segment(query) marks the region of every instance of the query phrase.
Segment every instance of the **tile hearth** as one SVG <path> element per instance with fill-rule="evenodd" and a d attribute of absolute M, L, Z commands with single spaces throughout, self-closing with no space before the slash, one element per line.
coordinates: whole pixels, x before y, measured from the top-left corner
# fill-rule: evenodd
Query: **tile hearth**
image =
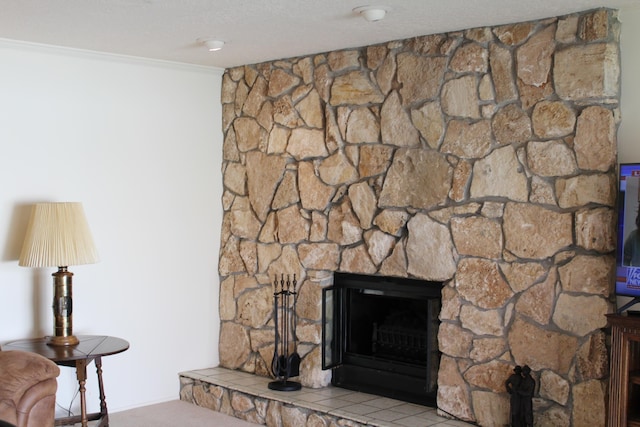
<path fill-rule="evenodd" d="M 347 420 L 358 425 L 378 427 L 464 427 L 472 424 L 437 416 L 436 409 L 378 396 L 330 386 L 318 389 L 303 387 L 300 391 L 286 392 L 270 390 L 267 385 L 272 379 L 243 372 L 219 367 L 184 372 L 180 373 L 181 387 L 180 399 L 252 421 L 264 423 L 265 415 L 238 416 L 238 406 L 229 401 L 225 407 L 223 395 L 227 392 L 227 400 L 234 393 L 240 393 L 246 397 L 237 401 L 261 401 L 265 412 L 268 405 L 276 402 L 285 407 L 297 408 L 304 417 L 314 414 L 323 418 L 334 418 L 338 420 Z M 210 396 L 203 398 L 203 393 L 195 393 L 195 386 L 203 390 L 209 390 Z"/>

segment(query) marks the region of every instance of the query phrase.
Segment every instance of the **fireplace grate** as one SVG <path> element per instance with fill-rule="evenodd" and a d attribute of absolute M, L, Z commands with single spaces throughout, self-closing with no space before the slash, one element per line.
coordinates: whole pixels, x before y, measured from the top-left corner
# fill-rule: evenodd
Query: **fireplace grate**
<path fill-rule="evenodd" d="M 385 323 L 380 325 L 373 323 L 372 352 L 374 356 L 420 365 L 426 365 L 428 349 L 428 337 L 425 328 L 420 329 L 394 325 Z"/>

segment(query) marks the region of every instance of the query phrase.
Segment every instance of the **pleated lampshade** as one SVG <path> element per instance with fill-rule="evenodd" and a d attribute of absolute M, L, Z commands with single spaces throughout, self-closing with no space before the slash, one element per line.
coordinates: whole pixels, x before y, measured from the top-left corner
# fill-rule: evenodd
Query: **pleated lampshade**
<path fill-rule="evenodd" d="M 29 267 L 56 267 L 89 264 L 99 262 L 99 257 L 81 203 L 75 202 L 63 202 L 61 203 L 38 203 L 33 207 L 18 265 Z"/>

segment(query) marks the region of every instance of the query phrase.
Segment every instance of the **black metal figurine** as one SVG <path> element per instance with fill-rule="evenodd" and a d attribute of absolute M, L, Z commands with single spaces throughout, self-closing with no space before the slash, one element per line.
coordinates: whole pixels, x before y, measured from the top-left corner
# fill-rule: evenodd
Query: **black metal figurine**
<path fill-rule="evenodd" d="M 293 281 L 291 282 L 288 274 L 286 282 L 282 273 L 280 281 L 280 289 L 278 292 L 278 280 L 277 275 L 274 281 L 274 315 L 275 337 L 274 354 L 271 367 L 273 375 L 276 377 L 276 381 L 272 381 L 267 385 L 271 389 L 281 391 L 293 391 L 301 389 L 301 384 L 288 379 L 299 375 L 300 357 L 295 348 L 296 326 L 296 315 L 295 311 L 296 297 L 296 287 L 297 283 L 295 273 L 293 276 Z M 290 337 L 294 340 L 293 350 L 291 353 Z"/>
<path fill-rule="evenodd" d="M 513 369 L 514 373 L 510 375 L 506 382 L 506 389 L 510 396 L 510 416 L 509 421 L 511 427 L 533 427 L 533 409 L 532 400 L 535 388 L 535 381 L 532 377 L 530 367 L 526 365 L 522 367 L 518 365 Z"/>

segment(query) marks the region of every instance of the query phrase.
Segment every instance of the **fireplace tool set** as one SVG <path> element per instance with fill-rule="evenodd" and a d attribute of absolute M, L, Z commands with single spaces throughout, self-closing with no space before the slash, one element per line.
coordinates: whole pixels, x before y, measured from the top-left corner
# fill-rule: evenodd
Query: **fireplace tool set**
<path fill-rule="evenodd" d="M 276 379 L 268 384 L 269 389 L 281 391 L 293 391 L 301 389 L 301 383 L 290 381 L 288 379 L 299 375 L 300 357 L 295 348 L 296 326 L 296 314 L 295 309 L 297 292 L 296 287 L 297 283 L 295 273 L 292 282 L 288 274 L 285 281 L 284 275 L 282 274 L 279 282 L 276 274 L 274 281 L 274 313 L 275 341 L 274 354 L 271 367 L 272 372 Z M 293 343 L 293 351 L 290 350 Z M 289 342 L 291 336 L 292 343 Z"/>

